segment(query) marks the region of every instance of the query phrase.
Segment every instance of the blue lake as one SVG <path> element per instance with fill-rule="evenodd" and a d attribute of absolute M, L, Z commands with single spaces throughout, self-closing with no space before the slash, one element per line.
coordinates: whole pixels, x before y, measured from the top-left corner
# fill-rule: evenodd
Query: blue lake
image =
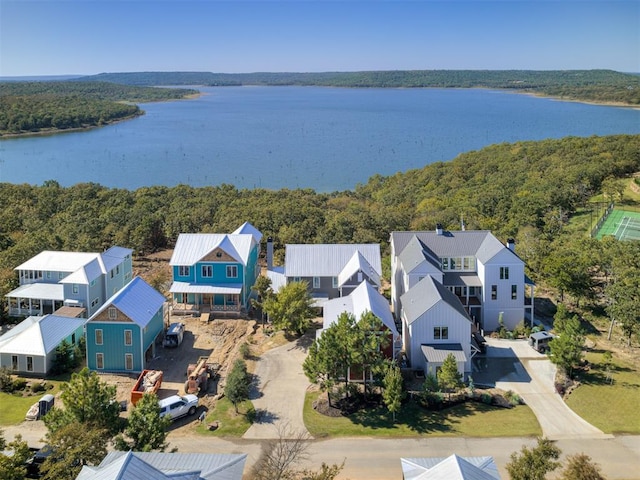
<path fill-rule="evenodd" d="M 579 136 L 640 133 L 640 110 L 575 103 L 491 90 L 411 89 L 354 89 L 311 87 L 201 87 L 203 95 L 196 99 L 140 105 L 147 112 L 144 116 L 98 129 L 54 135 L 0 140 L 0 182 L 40 184 L 50 178 L 65 186 L 81 182 L 95 182 L 110 187 L 133 189 L 143 186 L 188 184 L 194 186 L 232 184 L 240 188 L 312 188 L 320 192 L 351 189 L 375 174 L 388 175 L 421 167 L 432 162 L 451 160 L 461 153 L 497 143 Z"/>

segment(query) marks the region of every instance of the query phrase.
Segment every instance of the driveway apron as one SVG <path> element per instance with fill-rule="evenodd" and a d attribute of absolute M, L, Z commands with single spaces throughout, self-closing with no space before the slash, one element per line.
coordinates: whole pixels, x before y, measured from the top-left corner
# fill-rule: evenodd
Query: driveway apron
<path fill-rule="evenodd" d="M 498 368 L 495 386 L 506 391 L 511 390 L 519 395 L 532 410 L 541 426 L 544 436 L 551 439 L 574 438 L 613 438 L 587 422 L 570 409 L 563 400 L 560 395 L 555 392 L 554 383 L 556 368 L 545 355 L 539 353 L 531 348 L 525 340 L 504 340 L 488 339 L 487 358 L 487 366 L 495 362 L 498 365 L 511 364 L 512 368 L 502 369 Z"/>
<path fill-rule="evenodd" d="M 303 421 L 303 409 L 305 394 L 309 383 L 302 369 L 302 364 L 307 354 L 307 341 L 306 336 L 300 339 L 269 351 L 262 355 L 257 363 L 255 375 L 256 381 L 251 389 L 250 396 L 257 413 L 255 422 L 242 437 L 248 439 L 272 439 L 280 437 L 279 431 L 294 434 L 301 432 L 308 433 Z"/>

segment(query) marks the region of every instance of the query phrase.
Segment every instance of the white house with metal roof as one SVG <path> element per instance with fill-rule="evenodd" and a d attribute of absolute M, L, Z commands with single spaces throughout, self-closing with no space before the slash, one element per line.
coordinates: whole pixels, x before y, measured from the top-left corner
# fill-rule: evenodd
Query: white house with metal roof
<path fill-rule="evenodd" d="M 113 451 L 108 453 L 99 466 L 83 466 L 76 480 L 120 480 L 135 479 L 174 480 L 241 480 L 246 460 L 247 454 L 191 453 L 174 453 L 118 451 Z"/>
<path fill-rule="evenodd" d="M 155 341 L 162 334 L 168 313 L 165 297 L 148 284 L 141 277 L 136 277 L 108 300 L 89 319 L 86 324 L 87 367 L 92 370 L 114 372 L 139 372 L 145 369 L 147 362 L 152 359 L 155 353 Z"/>
<path fill-rule="evenodd" d="M 401 458 L 401 463 L 403 474 L 403 480 L 500 480 L 498 469 L 492 457 L 488 456 L 476 457 L 461 457 L 454 454 L 448 457 Z"/>
<path fill-rule="evenodd" d="M 132 279 L 132 250 L 123 247 L 113 246 L 104 252 L 98 253 L 51 251 L 44 251 L 14 269 L 18 272 L 19 287 L 10 292 L 6 295 L 9 305 L 9 314 L 13 316 L 30 315 L 41 315 L 56 312 L 61 306 L 78 307 L 86 310 L 85 318 L 91 316 L 106 300 Z"/>
<path fill-rule="evenodd" d="M 173 282 L 170 289 L 173 297 L 173 308 L 175 313 L 209 312 L 239 314 L 250 307 L 251 288 L 260 272 L 258 264 L 262 234 L 250 224 L 246 222 L 231 234 L 183 233 L 179 235 L 170 262 L 173 274 Z"/>
<path fill-rule="evenodd" d="M 84 332 L 83 327 L 87 319 L 46 315 L 44 316 L 30 316 L 0 337 L 0 367 L 7 367 L 15 373 L 23 375 L 46 375 L 54 364 L 56 349 L 65 339 L 70 345 L 77 345 Z"/>
<path fill-rule="evenodd" d="M 533 316 L 533 284 L 524 273 L 524 263 L 515 252 L 515 243 L 509 240 L 505 246 L 489 231 L 447 231 L 438 226 L 435 231 L 391 232 L 391 265 L 392 305 L 395 317 L 401 319 L 403 307 L 401 297 L 426 276 L 430 276 L 453 292 L 480 330 L 493 331 L 499 328 L 499 319 L 503 321 L 506 328 L 512 329 L 522 321 L 532 322 Z"/>
<path fill-rule="evenodd" d="M 328 328 L 337 321 L 340 316 L 345 312 L 354 316 L 357 322 L 365 313 L 370 312 L 381 320 L 385 330 L 389 333 L 389 345 L 386 353 L 389 358 L 395 359 L 402 346 L 402 339 L 400 334 L 397 329 L 395 321 L 390 309 L 390 305 L 387 299 L 369 282 L 364 281 L 348 295 L 330 300 L 324 303 L 323 314 L 323 328 L 317 331 L 315 336 L 319 337 L 324 329 Z"/>
<path fill-rule="evenodd" d="M 311 295 L 315 298 L 317 306 L 321 306 L 328 300 L 338 297 L 346 296 L 365 280 L 376 287 L 380 287 L 381 283 L 380 279 L 382 272 L 380 250 L 380 244 L 286 244 L 285 249 L 285 257 L 284 274 L 288 283 L 295 281 L 304 281 L 308 283 Z"/>

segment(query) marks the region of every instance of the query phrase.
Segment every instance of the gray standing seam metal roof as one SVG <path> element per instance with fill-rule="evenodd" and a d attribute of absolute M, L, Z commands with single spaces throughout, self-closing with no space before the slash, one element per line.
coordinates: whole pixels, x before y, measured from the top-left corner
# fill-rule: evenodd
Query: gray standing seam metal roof
<path fill-rule="evenodd" d="M 106 309 L 112 306 L 116 307 L 142 328 L 145 327 L 166 301 L 165 297 L 148 284 L 140 277 L 136 277 L 104 303 L 90 318 L 94 318 Z"/>
<path fill-rule="evenodd" d="M 405 247 L 400 253 L 398 257 L 404 268 L 405 272 L 409 273 L 417 266 L 425 260 L 434 266 L 439 270 L 441 269 L 441 265 L 437 260 L 432 252 L 414 235 L 411 238 Z"/>
<path fill-rule="evenodd" d="M 285 255 L 285 277 L 337 277 L 352 257 L 355 252 L 359 251 L 379 276 L 382 274 L 380 250 L 380 244 L 287 244 Z"/>
<path fill-rule="evenodd" d="M 407 292 L 401 296 L 402 307 L 405 312 L 407 320 L 410 324 L 440 301 L 443 301 L 459 312 L 463 316 L 470 321 L 469 316 L 461 302 L 457 296 L 437 281 L 432 276 L 428 275 L 415 285 Z"/>
<path fill-rule="evenodd" d="M 457 362 L 466 362 L 467 360 L 465 353 L 462 348 L 461 344 L 457 343 L 444 343 L 440 344 L 425 344 L 421 345 L 421 349 L 428 362 L 435 363 L 443 363 L 449 354 L 453 354 Z"/>
<path fill-rule="evenodd" d="M 474 256 L 484 264 L 500 251 L 507 248 L 489 230 L 467 230 L 465 231 L 445 231 L 440 235 L 433 231 L 414 231 L 392 232 L 391 239 L 397 256 L 401 253 L 409 243 L 414 235 L 439 258 L 447 257 Z"/>
<path fill-rule="evenodd" d="M 86 319 L 67 317 L 52 315 L 46 315 L 42 317 L 29 317 L 0 338 L 0 350 L 5 353 L 27 354 L 38 355 L 45 355 L 55 350 L 62 340 L 69 336 L 86 323 Z"/>

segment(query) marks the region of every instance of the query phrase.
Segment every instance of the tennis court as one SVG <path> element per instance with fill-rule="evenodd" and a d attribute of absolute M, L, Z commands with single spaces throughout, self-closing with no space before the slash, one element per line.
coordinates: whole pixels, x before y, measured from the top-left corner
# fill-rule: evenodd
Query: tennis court
<path fill-rule="evenodd" d="M 600 239 L 605 236 L 611 235 L 615 236 L 618 240 L 640 240 L 640 212 L 637 212 L 625 210 L 614 209 L 610 214 L 598 232 L 596 238 Z"/>

